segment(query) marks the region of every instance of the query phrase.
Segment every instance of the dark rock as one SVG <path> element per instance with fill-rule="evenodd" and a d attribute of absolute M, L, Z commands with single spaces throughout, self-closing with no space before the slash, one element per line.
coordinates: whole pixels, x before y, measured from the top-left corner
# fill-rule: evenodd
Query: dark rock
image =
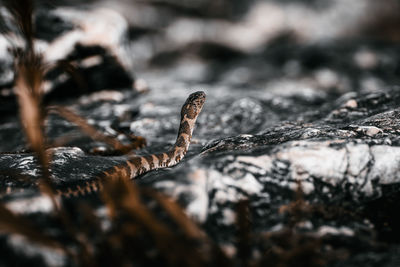
<path fill-rule="evenodd" d="M 295 0 L 280 4 L 276 1 L 261 3 L 244 15 L 246 24 L 229 21 L 201 20 L 207 1 L 199 1 L 197 6 L 181 6 L 173 1 L 155 4 L 163 12 L 167 9 L 194 15 L 189 18 L 167 18 L 162 31 L 148 26 L 152 20 L 133 26 L 140 30 L 131 32 L 131 48 L 144 53 L 136 53 L 140 73 L 152 89 L 141 95 L 129 89 L 133 79 L 115 57 L 116 47 L 109 49 L 104 43 L 94 44 L 83 37 L 69 46 L 63 58 L 77 63 L 79 72 L 86 80 L 86 91 L 79 90 L 72 79 L 62 80 L 59 70 L 48 74 L 53 89 L 46 97 L 73 109 L 101 132 L 126 144 L 130 134 L 145 136 L 148 146 L 135 152 L 142 155 L 166 151 L 174 143 L 178 129 L 180 108 L 189 93 L 201 89 L 207 93 L 206 104 L 198 120 L 187 156 L 175 167 L 153 171 L 139 177 L 133 182 L 143 188 L 154 188 L 174 198 L 223 250 L 233 257 L 250 255 L 266 265 L 281 260 L 278 256 L 286 255 L 285 264 L 295 262 L 302 266 L 352 266 L 398 266 L 400 222 L 395 215 L 399 208 L 400 164 L 400 100 L 398 64 L 400 60 L 397 43 L 356 39 L 340 39 L 340 32 L 352 22 L 342 20 L 335 25 L 334 41 L 314 42 L 326 22 L 319 13 L 353 9 L 338 3 L 323 6 L 321 1 L 305 1 Z M 53 203 L 37 189 L 41 171 L 33 153 L 26 149 L 17 115 L 8 115 L 0 126 L 0 164 L 0 187 L 3 203 L 16 213 L 26 216 L 62 240 L 67 239 L 52 217 Z M 62 137 L 68 138 L 62 146 L 46 149 L 51 156 L 51 180 L 56 188 L 66 188 L 90 182 L 103 171 L 126 160 L 129 155 L 111 156 L 94 155 L 93 151 L 100 150 L 112 155 L 112 148 L 83 134 L 77 126 L 54 114 L 46 119 L 46 134 L 49 144 L 55 144 Z M 260 9 L 278 19 L 287 16 L 289 2 L 303 3 L 302 15 L 307 14 L 315 25 L 315 36 L 310 36 L 308 24 L 291 24 L 268 31 L 256 18 Z M 90 204 L 105 228 L 111 225 L 102 202 L 95 194 L 61 201 L 79 226 L 86 217 L 79 214 L 79 208 Z M 0 246 L 10 253 L 10 258 L 19 257 L 21 249 L 32 247 L 31 243 L 11 241 L 14 234 L 0 239 Z M 241 215 L 248 218 L 250 241 L 247 251 L 235 251 L 247 240 L 238 240 L 238 219 Z M 51 265 L 48 249 L 39 249 L 26 257 L 43 265 Z M 144 202 L 164 220 L 166 216 L 152 200 L 144 198 Z M 102 62 L 88 67 L 83 62 L 95 58 Z M 57 255 L 58 265 L 69 265 L 63 255 Z M 66 27 L 61 37 L 78 29 Z M 333 21 L 339 21 L 346 14 L 340 11 Z M 248 40 L 237 38 L 239 32 L 246 33 Z M 298 263 L 287 255 L 300 255 Z M 217 36 L 211 26 L 219 26 Z M 189 33 L 181 30 L 186 27 L 193 29 Z M 356 11 L 353 18 L 359 18 L 360 14 Z"/>
<path fill-rule="evenodd" d="M 36 38 L 44 40 L 48 42 L 52 42 L 63 34 L 74 29 L 75 26 L 72 23 L 65 20 L 61 17 L 47 9 L 38 9 L 35 15 Z"/>
<path fill-rule="evenodd" d="M 40 48 L 47 71 L 43 88 L 45 92 L 44 102 L 47 103 L 66 98 L 73 98 L 96 91 L 133 88 L 134 79 L 132 73 L 126 68 L 126 55 L 120 47 L 126 33 L 127 28 L 126 21 L 117 13 L 111 10 L 102 9 L 80 16 L 78 10 L 45 8 L 38 10 L 35 14 L 36 38 L 41 40 Z M 10 36 L 5 38 L 1 36 L 1 52 L 2 56 L 0 66 L 0 101 L 2 114 L 16 114 L 16 101 L 12 89 L 14 78 L 14 71 L 9 49 L 14 48 L 19 43 Z M 108 29 L 106 24 L 97 23 L 95 28 L 90 20 L 97 20 L 108 17 L 112 22 Z M 104 38 L 103 43 L 95 42 L 100 35 Z"/>
<path fill-rule="evenodd" d="M 61 64 L 59 68 L 55 69 L 48 73 L 47 78 L 52 81 L 56 81 L 53 85 L 51 91 L 45 95 L 45 102 L 68 97 L 74 97 L 93 92 L 109 89 L 131 88 L 133 85 L 133 79 L 130 75 L 117 60 L 118 59 L 113 56 L 104 48 L 100 46 L 84 46 L 77 44 L 71 54 L 66 57 L 65 61 L 76 65 L 74 70 L 70 71 L 70 76 L 67 80 L 62 78 L 65 73 L 68 66 Z"/>

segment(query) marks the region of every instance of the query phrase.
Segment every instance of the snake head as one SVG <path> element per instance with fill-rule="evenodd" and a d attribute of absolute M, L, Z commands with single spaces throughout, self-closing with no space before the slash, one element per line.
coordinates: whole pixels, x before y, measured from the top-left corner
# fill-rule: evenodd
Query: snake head
<path fill-rule="evenodd" d="M 197 91 L 197 92 L 190 94 L 182 108 L 181 114 L 182 118 L 184 118 L 186 114 L 186 118 L 190 119 L 194 119 L 198 116 L 202 109 L 205 102 L 206 96 L 206 94 L 202 91 Z"/>

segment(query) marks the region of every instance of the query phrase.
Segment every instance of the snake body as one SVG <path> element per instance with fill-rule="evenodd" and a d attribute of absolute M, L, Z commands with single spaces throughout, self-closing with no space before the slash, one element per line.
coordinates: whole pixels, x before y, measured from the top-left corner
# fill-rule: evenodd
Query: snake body
<path fill-rule="evenodd" d="M 157 169 L 170 167 L 179 163 L 185 155 L 189 147 L 196 120 L 202 109 L 205 102 L 206 96 L 204 92 L 199 91 L 189 95 L 181 110 L 181 117 L 180 124 L 176 141 L 172 148 L 166 152 L 156 154 L 152 154 L 144 156 L 136 156 L 128 159 L 124 162 L 114 166 L 106 170 L 90 181 L 83 182 L 72 186 L 64 186 L 56 188 L 57 194 L 68 197 L 82 195 L 101 189 L 103 182 L 107 179 L 114 179 L 120 177 L 128 177 L 132 179 L 147 172 Z"/>

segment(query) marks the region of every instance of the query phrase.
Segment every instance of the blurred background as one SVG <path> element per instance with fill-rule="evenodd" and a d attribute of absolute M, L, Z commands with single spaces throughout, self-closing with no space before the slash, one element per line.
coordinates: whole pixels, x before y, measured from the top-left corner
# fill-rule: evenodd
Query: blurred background
<path fill-rule="evenodd" d="M 398 46 L 400 39 L 400 1 L 396 0 L 375 1 L 371 0 L 285 0 L 281 1 L 253 0 L 246 1 L 234 0 L 213 0 L 178 1 L 170 0 L 117 1 L 103 0 L 84 4 L 94 7 L 105 7 L 115 10 L 124 16 L 128 23 L 127 49 L 132 69 L 137 72 L 148 69 L 161 70 L 176 79 L 195 82 L 221 82 L 232 85 L 241 85 L 245 84 L 265 86 L 265 83 L 284 78 L 306 78 L 312 80 L 314 85 L 321 89 L 342 92 L 353 90 L 373 90 L 379 87 L 398 82 L 399 71 Z M 72 5 L 77 5 L 72 1 L 65 1 Z"/>
<path fill-rule="evenodd" d="M 71 22 L 92 27 L 89 31 L 98 32 L 97 41 L 101 44 L 110 44 L 119 50 L 120 59 L 136 77 L 151 70 L 153 74 L 176 81 L 199 83 L 220 83 L 230 86 L 240 86 L 247 85 L 274 89 L 279 81 L 279 87 L 291 87 L 294 79 L 300 88 L 318 88 L 332 93 L 339 94 L 350 91 L 371 91 L 398 83 L 399 72 L 400 10 L 400 1 L 396 0 L 375 1 L 371 0 L 251 0 L 247 1 L 231 0 L 195 0 L 191 1 L 157 0 L 149 0 L 55 1 L 42 0 L 36 2 L 40 7 L 37 12 L 36 23 L 38 37 L 46 41 L 53 41 L 50 36 L 70 31 L 74 26 Z M 62 58 L 62 55 L 49 55 L 50 60 Z M 75 11 L 69 11 L 64 6 L 68 6 Z M 152 80 L 152 78 L 143 74 L 145 78 Z M 108 12 L 113 9 L 116 13 Z M 2 41 L 0 48 L 4 46 Z"/>
<path fill-rule="evenodd" d="M 68 80 L 60 72 L 48 74 L 45 99 L 68 106 L 68 99 L 75 103 L 74 97 L 103 90 L 119 90 L 133 87 L 138 92 L 148 92 L 139 98 L 114 93 L 110 100 L 130 104 L 123 108 L 109 107 L 96 113 L 90 110 L 80 111 L 87 117 L 110 121 L 114 117 L 123 117 L 127 128 L 139 135 L 158 137 L 158 141 L 149 139 L 150 143 L 173 140 L 178 121 L 172 108 L 180 106 L 187 94 L 196 90 L 203 90 L 209 95 L 204 115 L 200 119 L 199 135 L 203 143 L 218 138 L 240 134 L 256 134 L 279 122 L 304 120 L 308 115 L 298 115 L 303 112 L 316 112 L 326 103 L 333 103 L 338 98 L 348 93 L 371 93 L 396 88 L 400 81 L 400 1 L 396 0 L 307 0 L 253 0 L 249 1 L 229 0 L 194 0 L 190 1 L 156 0 L 51 1 L 42 0 L 34 2 L 39 6 L 35 10 L 36 48 L 44 54 L 45 62 L 55 62 L 66 59 L 77 66 L 78 75 Z M 0 39 L 0 56 L 2 71 L 0 78 L 0 110 L 3 114 L 15 109 L 15 101 L 10 105 L 13 60 L 7 49 L 8 39 Z M 155 119 L 168 114 L 167 124 L 161 124 L 131 121 L 150 117 Z M 118 64 L 110 58 L 109 54 L 116 56 Z M 80 74 L 81 82 L 75 82 Z M 214 115 L 223 113 L 226 117 Z"/>
<path fill-rule="evenodd" d="M 249 209 L 254 217 L 254 228 L 261 232 L 286 226 L 280 209 L 293 199 L 293 190 L 300 185 L 291 173 L 299 166 L 299 176 L 317 193 L 309 195 L 323 202 L 336 204 L 361 190 L 370 190 L 380 172 L 386 177 L 397 177 L 398 164 L 393 160 L 390 173 L 385 157 L 366 156 L 365 144 L 381 144 L 382 153 L 392 157 L 399 145 L 397 115 L 387 115 L 398 107 L 400 74 L 400 0 L 145 0 L 61 1 L 39 0 L 33 16 L 36 30 L 34 45 L 43 55 L 44 66 L 60 64 L 47 72 L 41 81 L 43 97 L 37 105 L 58 104 L 73 110 L 102 133 L 126 144 L 132 142 L 132 134 L 145 137 L 148 146 L 139 150 L 140 155 L 167 151 L 175 141 L 180 120 L 179 109 L 189 94 L 198 90 L 206 91 L 207 102 L 197 121 L 190 149 L 183 162 L 174 168 L 153 171 L 137 180 L 139 185 L 148 185 L 172 196 L 183 206 L 191 217 L 204 224 L 211 237 L 223 241 L 228 234 L 234 240 L 235 207 L 239 199 L 248 198 L 252 201 Z M 53 114 L 46 119 L 46 138 L 57 154 L 52 166 L 56 183 L 61 186 L 81 183 L 83 177 L 94 177 L 123 158 L 98 156 L 98 152 L 114 153 L 111 147 L 88 137 L 76 124 Z M 11 166 L 24 174 L 41 175 L 27 150 L 17 113 L 20 107 L 14 94 L 15 62 L 9 48 L 23 43 L 12 22 L 12 16 L 1 7 L 1 22 L 12 30 L 0 37 L 0 141 L 0 151 L 7 156 L 0 157 L 0 168 L 7 174 Z M 343 246 L 348 250 L 364 255 L 358 263 L 345 266 L 359 266 L 371 259 L 365 240 L 375 241 L 375 230 L 382 232 L 388 240 L 398 240 L 399 222 L 391 218 L 394 211 L 398 210 L 398 188 L 396 184 L 393 190 L 395 198 L 367 205 L 349 201 L 348 207 L 362 209 L 361 216 L 344 219 L 339 211 L 332 223 L 322 216 L 307 215 L 319 221 L 309 227 L 314 230 L 326 225 L 345 226 L 356 234 L 344 231 Z M 335 173 L 344 163 L 330 164 L 342 160 L 332 155 L 332 151 L 348 151 L 347 144 L 364 146 L 352 154 L 356 164 L 363 159 L 368 174 L 374 165 L 378 172 L 358 185 L 351 173 Z M 8 179 L 1 179 L 4 188 L 33 188 L 33 184 Z M 296 251 L 305 247 L 301 240 L 288 235 L 286 239 L 293 243 Z M 388 253 L 397 259 L 398 243 Z M 338 177 L 348 178 L 349 183 L 336 183 Z M 234 248 L 227 246 L 227 255 L 235 255 Z M 38 216 L 39 225 L 52 225 Z M 71 201 L 71 212 L 81 203 Z M 178 250 L 179 258 L 184 254 L 191 261 L 191 255 Z M 377 184 L 376 195 L 384 191 Z M 378 222 L 372 225 L 365 217 Z M 359 176 L 366 175 L 361 166 Z M 319 185 L 319 177 L 327 187 Z M 387 255 L 381 252 L 382 263 Z M 93 241 L 103 236 L 95 234 Z M 388 250 L 379 245 L 379 251 Z M 378 248 L 371 244 L 369 250 Z M 314 164 L 319 158 L 322 164 Z M 342 142 L 330 143 L 334 139 Z M 306 264 L 302 266 L 322 266 Z"/>

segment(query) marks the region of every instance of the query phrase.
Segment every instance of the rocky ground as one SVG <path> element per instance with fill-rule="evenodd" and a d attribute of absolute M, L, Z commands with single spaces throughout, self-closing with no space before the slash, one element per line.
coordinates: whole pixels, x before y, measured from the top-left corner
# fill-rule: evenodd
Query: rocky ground
<path fill-rule="evenodd" d="M 50 72 L 46 85 L 45 103 L 67 106 L 75 111 L 104 133 L 128 143 L 130 134 L 146 137 L 147 146 L 136 152 L 141 155 L 167 150 L 175 141 L 179 120 L 180 107 L 191 92 L 202 90 L 207 94 L 206 104 L 197 122 L 188 156 L 176 167 L 154 171 L 141 176 L 133 182 L 145 188 L 154 188 L 174 198 L 184 209 L 228 255 L 236 255 L 238 203 L 246 203 L 248 210 L 249 235 L 264 236 L 281 252 L 272 252 L 291 259 L 305 259 L 304 266 L 400 266 L 400 221 L 396 215 L 400 207 L 400 109 L 400 60 L 398 31 L 392 30 L 398 22 L 390 7 L 378 6 L 386 19 L 365 20 L 365 12 L 378 9 L 372 1 L 354 1 L 352 9 L 343 1 L 338 0 L 328 4 L 324 1 L 262 1 L 244 5 L 235 0 L 228 10 L 215 8 L 215 14 L 206 12 L 207 1 L 198 1 L 198 6 L 180 6 L 173 1 L 162 1 L 153 5 L 137 4 L 128 12 L 125 6 L 114 6 L 128 18 L 108 9 L 89 9 L 82 11 L 72 7 L 40 12 L 37 16 L 38 42 L 48 63 L 62 58 L 73 60 L 84 79 L 70 79 L 57 70 Z M 3 202 L 8 209 L 28 217 L 45 229 L 55 227 L 46 218 L 53 210 L 50 200 L 38 192 L 37 181 L 41 174 L 34 156 L 26 147 L 17 111 L 17 103 L 12 92 L 12 59 L 7 54 L 5 39 L 2 46 L 0 150 L 0 172 Z M 124 160 L 126 156 L 113 154 L 112 148 L 91 139 L 76 126 L 59 116 L 51 114 L 46 121 L 46 132 L 52 157 L 51 168 L 53 182 L 57 185 L 90 179 L 107 168 Z M 63 254 L 51 254 L 14 236 L 5 234 L 0 239 L 2 249 L 10 255 L 4 259 L 5 265 L 19 257 L 20 262 L 34 259 L 44 265 L 71 265 Z M 252 247 L 251 258 L 257 259 L 264 255 L 263 242 L 254 237 L 247 246 Z M 96 200 L 80 197 L 67 203 L 97 202 L 97 211 L 101 213 L 103 206 Z M 308 246 L 317 242 L 317 248 L 299 252 L 298 247 Z M 7 186 L 16 190 L 11 195 L 4 191 Z M 287 261 L 276 266 L 296 266 Z M 386 31 L 375 29 L 384 24 Z M 273 242 L 274 238 L 286 243 Z"/>

